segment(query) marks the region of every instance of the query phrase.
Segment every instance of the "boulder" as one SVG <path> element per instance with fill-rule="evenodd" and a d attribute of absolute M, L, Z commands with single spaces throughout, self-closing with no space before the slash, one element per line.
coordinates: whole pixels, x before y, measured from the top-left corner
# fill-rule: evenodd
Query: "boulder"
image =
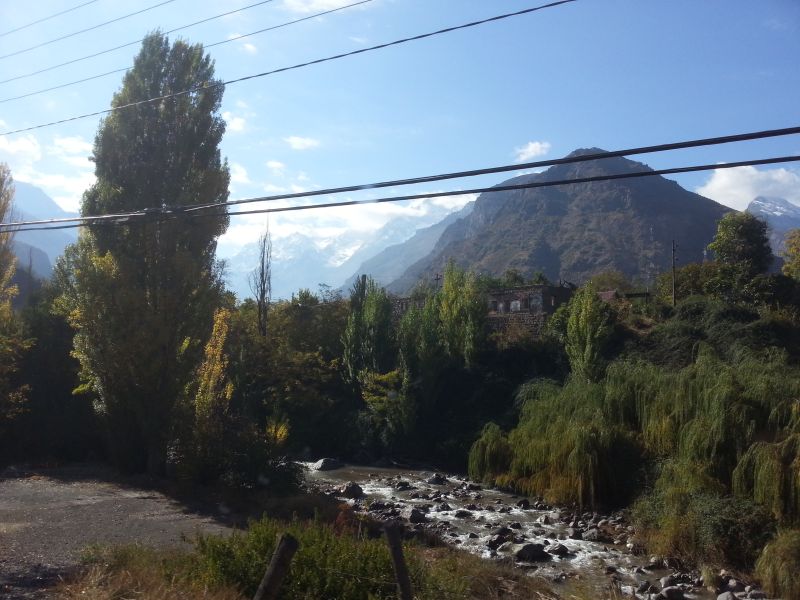
<path fill-rule="evenodd" d="M 463 519 L 472 517 L 472 513 L 468 510 L 460 509 L 454 513 L 454 517 Z"/>
<path fill-rule="evenodd" d="M 683 591 L 680 587 L 676 586 L 669 586 L 662 589 L 656 598 L 667 600 L 684 600 L 685 596 Z"/>
<path fill-rule="evenodd" d="M 322 458 L 313 464 L 311 468 L 318 471 L 326 471 L 339 469 L 345 466 L 341 462 L 335 459 L 331 458 Z"/>
<path fill-rule="evenodd" d="M 530 503 L 528 499 L 522 499 L 516 503 L 517 507 L 521 509 L 526 510 L 530 508 Z"/>
<path fill-rule="evenodd" d="M 578 540 L 583 540 L 583 534 L 582 530 L 578 528 L 571 527 L 566 530 L 567 535 L 569 539 Z"/>
<path fill-rule="evenodd" d="M 436 473 L 427 479 L 426 483 L 433 485 L 445 485 L 449 483 L 446 477 L 438 473 Z"/>
<path fill-rule="evenodd" d="M 424 512 L 417 508 L 412 508 L 409 514 L 408 520 L 412 523 L 425 523 L 429 521 Z"/>
<path fill-rule="evenodd" d="M 338 496 L 339 495 L 345 498 L 351 499 L 355 499 L 362 498 L 364 495 L 363 489 L 356 483 L 352 481 L 350 481 L 340 488 Z"/>
<path fill-rule="evenodd" d="M 767 597 L 765 592 L 761 590 L 752 590 L 747 593 L 747 598 L 754 600 L 762 600 Z"/>
<path fill-rule="evenodd" d="M 738 600 L 734 593 L 729 591 L 727 591 L 722 593 L 717 596 L 717 600 Z"/>
<path fill-rule="evenodd" d="M 740 592 L 745 591 L 745 587 L 743 583 L 733 578 L 730 578 L 727 583 L 727 590 L 733 592 Z"/>
<path fill-rule="evenodd" d="M 662 588 L 666 588 L 675 585 L 677 581 L 673 575 L 668 575 L 660 578 L 660 584 Z"/>
<path fill-rule="evenodd" d="M 584 532 L 582 538 L 583 540 L 592 541 L 598 542 L 602 540 L 602 535 L 598 528 L 593 527 Z"/>
<path fill-rule="evenodd" d="M 556 544 L 548 549 L 548 553 L 556 556 L 563 557 L 571 554 L 568 548 L 562 544 L 558 543 L 560 544 Z"/>
<path fill-rule="evenodd" d="M 517 561 L 528 562 L 539 562 L 549 560 L 550 556 L 544 549 L 543 544 L 533 543 L 525 543 L 527 544 L 515 545 L 513 549 L 514 556 Z"/>

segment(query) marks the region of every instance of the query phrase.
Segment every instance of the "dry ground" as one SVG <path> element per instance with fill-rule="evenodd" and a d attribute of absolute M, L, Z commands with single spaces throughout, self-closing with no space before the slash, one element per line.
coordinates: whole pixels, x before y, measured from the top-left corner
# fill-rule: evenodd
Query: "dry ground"
<path fill-rule="evenodd" d="M 109 470 L 99 466 L 85 465 L 56 469 L 7 469 L 0 474 L 0 598 L 19 599 L 45 598 L 50 588 L 79 564 L 82 551 L 93 544 L 109 545 L 138 544 L 162 548 L 184 546 L 198 532 L 218 534 L 229 532 L 231 528 L 220 512 L 208 507 L 200 509 L 173 500 L 150 486 L 139 486 L 120 480 Z"/>

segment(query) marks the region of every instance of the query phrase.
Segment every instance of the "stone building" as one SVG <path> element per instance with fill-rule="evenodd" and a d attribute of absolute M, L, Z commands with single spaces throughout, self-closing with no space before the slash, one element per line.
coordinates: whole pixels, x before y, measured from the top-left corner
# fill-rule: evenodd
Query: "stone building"
<path fill-rule="evenodd" d="M 501 332 L 511 328 L 522 328 L 535 334 L 539 334 L 547 317 L 563 304 L 570 300 L 575 287 L 565 282 L 559 285 L 549 285 L 539 284 L 490 290 L 487 294 L 487 321 L 491 332 Z M 422 309 L 425 299 L 416 299 L 396 297 L 393 300 L 393 316 L 397 321 L 413 306 Z"/>
<path fill-rule="evenodd" d="M 538 335 L 541 331 L 546 319 L 550 315 L 560 306 L 570 300 L 575 288 L 571 284 L 563 283 L 559 285 L 551 285 L 539 284 L 500 289 L 490 290 L 487 296 L 488 324 L 491 331 L 496 332 L 502 332 L 513 328 L 522 329 Z"/>

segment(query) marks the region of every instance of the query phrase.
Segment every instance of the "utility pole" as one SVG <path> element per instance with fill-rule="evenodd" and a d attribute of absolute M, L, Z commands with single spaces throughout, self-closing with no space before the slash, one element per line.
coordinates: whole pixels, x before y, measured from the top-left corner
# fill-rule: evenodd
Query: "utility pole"
<path fill-rule="evenodd" d="M 672 306 L 675 307 L 676 303 L 676 246 L 674 238 L 672 241 L 672 259 L 671 263 L 672 269 Z"/>

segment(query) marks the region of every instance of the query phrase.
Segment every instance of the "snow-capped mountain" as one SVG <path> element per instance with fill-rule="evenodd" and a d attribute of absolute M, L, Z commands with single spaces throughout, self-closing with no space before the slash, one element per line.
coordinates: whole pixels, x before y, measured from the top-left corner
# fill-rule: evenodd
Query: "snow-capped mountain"
<path fill-rule="evenodd" d="M 455 209 L 432 205 L 426 215 L 394 217 L 383 226 L 373 231 L 346 231 L 338 235 L 324 238 L 318 238 L 300 233 L 273 239 L 272 254 L 272 273 L 273 299 L 287 299 L 301 288 L 308 288 L 315 292 L 321 283 L 337 289 L 365 262 L 390 246 L 404 242 L 413 236 L 418 230 L 439 222 Z M 257 265 L 258 257 L 257 244 L 247 244 L 235 255 L 227 259 L 226 277 L 229 288 L 241 299 L 251 296 L 247 280 L 248 276 Z"/>
<path fill-rule="evenodd" d="M 784 239 L 787 232 L 792 229 L 800 228 L 800 207 L 783 198 L 759 196 L 749 203 L 746 211 L 767 221 L 769 228 L 770 243 L 775 254 L 780 256 L 784 249 Z"/>

